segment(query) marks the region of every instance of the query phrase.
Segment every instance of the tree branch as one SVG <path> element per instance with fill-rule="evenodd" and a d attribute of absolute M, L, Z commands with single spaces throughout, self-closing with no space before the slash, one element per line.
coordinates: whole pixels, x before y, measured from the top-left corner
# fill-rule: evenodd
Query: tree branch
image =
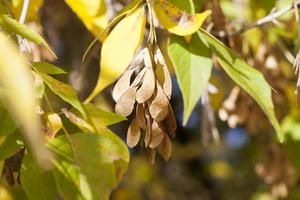
<path fill-rule="evenodd" d="M 227 33 L 223 31 L 219 32 L 217 34 L 213 34 L 219 37 L 222 37 L 231 36 L 243 33 L 251 29 L 258 27 L 260 27 L 271 22 L 273 22 L 278 18 L 282 16 L 295 8 L 300 6 L 300 0 L 296 0 L 296 1 L 276 12 L 272 12 L 268 15 L 264 17 L 259 19 L 255 22 L 251 24 L 247 25 L 239 30 L 232 32 Z"/>

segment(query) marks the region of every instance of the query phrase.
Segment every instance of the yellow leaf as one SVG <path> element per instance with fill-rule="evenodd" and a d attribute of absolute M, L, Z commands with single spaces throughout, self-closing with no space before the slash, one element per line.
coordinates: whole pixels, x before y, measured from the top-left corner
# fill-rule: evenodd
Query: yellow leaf
<path fill-rule="evenodd" d="M 109 24 L 107 27 L 108 28 L 109 28 L 114 25 L 118 22 L 125 16 L 128 14 L 129 14 L 137 8 L 141 4 L 142 0 L 134 0 L 132 1 L 128 4 L 118 13 L 116 15 L 113 19 Z"/>
<path fill-rule="evenodd" d="M 0 74 L 1 96 L 1 100 L 9 112 L 17 123 L 15 124 L 21 124 L 25 136 L 40 164 L 44 164 L 43 167 L 49 167 L 50 164 L 51 154 L 44 144 L 44 139 L 40 127 L 40 123 L 36 113 L 36 107 L 38 104 L 35 95 L 33 76 L 27 67 L 27 62 L 7 36 L 0 33 Z"/>
<path fill-rule="evenodd" d="M 8 187 L 4 181 L 0 180 L 0 199 L 5 200 L 3 199 L 8 200 L 12 200 L 14 199 L 11 194 Z M 1 167 L 1 162 L 0 165 Z M 1 168 L 2 170 L 2 167 Z"/>
<path fill-rule="evenodd" d="M 47 130 L 47 136 L 50 138 L 54 138 L 60 129 L 62 129 L 63 126 L 62 121 L 60 117 L 57 113 L 47 113 L 46 116 L 46 120 L 47 120 L 46 124 L 48 129 Z"/>
<path fill-rule="evenodd" d="M 138 7 L 141 3 L 142 0 L 133 0 L 117 13 L 116 15 L 101 32 L 99 32 L 95 38 L 90 44 L 87 49 L 86 49 L 82 59 L 84 61 L 88 53 L 94 45 L 95 45 L 99 38 L 102 40 L 108 35 L 106 34 L 109 29 L 114 26 L 124 17 L 129 14 L 133 11 L 138 8 Z"/>
<path fill-rule="evenodd" d="M 102 47 L 101 54 L 101 68 L 100 73 L 97 84 L 91 95 L 87 98 L 86 103 L 91 101 L 97 94 L 110 84 L 114 82 L 123 73 L 130 63 L 133 58 L 135 53 L 137 49 L 140 45 L 142 41 L 144 33 L 146 20 L 144 9 L 144 7 L 141 7 L 130 14 L 120 21 L 112 31 L 104 42 Z"/>
<path fill-rule="evenodd" d="M 165 0 L 160 0 L 162 1 L 155 1 L 154 4 L 154 9 L 157 17 L 162 26 L 164 26 L 170 32 L 177 35 L 182 36 L 190 35 L 194 33 L 199 30 L 206 18 L 211 14 L 211 10 L 207 10 L 202 13 L 197 13 L 193 15 L 181 10 L 169 2 Z"/>
<path fill-rule="evenodd" d="M 108 24 L 108 19 L 106 15 L 106 6 L 104 0 L 65 0 L 65 1 L 70 8 L 75 12 L 85 25 L 90 32 L 95 36 L 97 36 L 100 32 L 104 30 Z M 104 40 L 105 35 L 101 35 L 99 39 Z"/>

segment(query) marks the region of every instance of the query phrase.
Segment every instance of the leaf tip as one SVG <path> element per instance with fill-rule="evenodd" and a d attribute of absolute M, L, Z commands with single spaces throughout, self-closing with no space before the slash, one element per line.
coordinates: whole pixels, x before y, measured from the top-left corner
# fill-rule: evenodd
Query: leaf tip
<path fill-rule="evenodd" d="M 188 123 L 190 115 L 191 114 L 185 113 L 184 112 L 183 121 L 182 125 L 185 127 Z"/>

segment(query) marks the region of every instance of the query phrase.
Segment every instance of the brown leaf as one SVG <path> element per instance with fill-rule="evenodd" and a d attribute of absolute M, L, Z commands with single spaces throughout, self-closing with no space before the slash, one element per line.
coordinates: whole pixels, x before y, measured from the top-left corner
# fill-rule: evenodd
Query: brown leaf
<path fill-rule="evenodd" d="M 152 124 L 152 132 L 151 139 L 149 145 L 150 148 L 155 148 L 162 143 L 162 139 L 163 140 L 165 135 L 166 135 L 163 125 L 158 122 L 154 120 Z"/>
<path fill-rule="evenodd" d="M 145 68 L 144 68 L 146 71 L 144 76 L 142 85 L 141 86 L 137 92 L 136 97 L 137 102 L 142 103 L 143 103 L 150 99 L 154 92 L 155 88 L 155 75 L 153 70 L 152 61 L 149 51 L 149 49 L 145 54 L 144 63 L 145 61 Z"/>
<path fill-rule="evenodd" d="M 166 118 L 168 114 L 168 100 L 163 91 L 159 83 L 157 83 L 157 88 L 156 95 L 154 99 L 150 104 L 149 109 L 151 115 L 155 120 L 160 122 Z"/>
<path fill-rule="evenodd" d="M 115 108 L 116 113 L 120 114 L 126 117 L 127 116 L 129 116 L 132 112 L 134 108 L 136 93 L 137 88 L 135 86 L 134 88 L 130 87 L 122 96 L 117 102 Z"/>
<path fill-rule="evenodd" d="M 127 136 L 127 145 L 131 148 L 132 148 L 138 144 L 140 138 L 141 132 L 140 128 L 139 127 L 136 119 L 133 119 L 128 129 Z"/>
<path fill-rule="evenodd" d="M 160 49 L 157 46 L 155 54 L 157 60 L 162 66 L 164 73 L 164 78 L 163 89 L 169 100 L 171 98 L 172 90 L 172 82 L 169 70 L 164 58 L 162 54 Z"/>
<path fill-rule="evenodd" d="M 143 129 L 146 129 L 146 125 L 145 112 L 143 105 L 144 104 L 138 104 L 136 108 L 136 118 L 138 126 Z"/>
<path fill-rule="evenodd" d="M 114 100 L 117 102 L 125 92 L 129 89 L 130 85 L 130 83 L 131 77 L 134 72 L 134 69 L 127 69 L 117 82 L 115 85 L 112 95 Z"/>
<path fill-rule="evenodd" d="M 156 150 L 151 148 L 147 148 L 147 158 L 150 163 L 153 164 L 155 163 L 156 151 Z"/>
<path fill-rule="evenodd" d="M 160 150 L 160 153 L 165 160 L 168 161 L 171 157 L 172 153 L 172 149 L 171 142 L 168 136 L 165 133 L 165 136 L 162 142 Z"/>
<path fill-rule="evenodd" d="M 146 148 L 147 147 L 148 147 L 149 144 L 151 139 L 152 131 L 152 121 L 151 116 L 149 112 L 148 107 L 145 111 L 146 121 L 146 131 L 144 140 Z"/>

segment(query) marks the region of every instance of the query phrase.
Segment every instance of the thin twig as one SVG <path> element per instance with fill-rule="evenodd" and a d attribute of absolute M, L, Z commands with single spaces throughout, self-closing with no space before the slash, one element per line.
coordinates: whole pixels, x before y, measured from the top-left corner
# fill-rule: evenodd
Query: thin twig
<path fill-rule="evenodd" d="M 29 7 L 30 3 L 30 0 L 24 0 L 22 9 L 21 14 L 19 19 L 19 23 L 24 24 L 25 22 Z"/>
<path fill-rule="evenodd" d="M 24 0 L 22 9 L 21 14 L 19 19 L 19 23 L 22 24 L 24 24 L 26 20 L 27 15 L 30 3 L 30 0 Z M 17 35 L 19 45 L 21 52 L 26 52 L 27 50 L 26 46 L 25 41 L 22 37 L 18 36 Z"/>
<path fill-rule="evenodd" d="M 201 130 L 202 136 L 202 142 L 204 146 L 207 146 L 210 141 L 214 142 L 215 144 L 219 144 L 220 140 L 220 136 L 219 132 L 217 128 L 216 122 L 213 109 L 210 102 L 209 98 L 208 89 L 205 91 L 204 91 L 203 95 L 201 100 L 202 100 L 203 111 L 202 112 L 202 126 Z"/>
<path fill-rule="evenodd" d="M 264 17 L 259 19 L 255 22 L 251 24 L 247 25 L 239 30 L 232 32 L 227 33 L 227 34 L 222 31 L 222 32 L 213 35 L 215 35 L 220 37 L 231 36 L 232 36 L 243 33 L 251 29 L 258 27 L 260 27 L 271 22 L 276 22 L 277 19 L 290 11 L 295 9 L 295 7 L 299 7 L 300 5 L 300 0 L 296 0 L 296 1 L 276 12 L 272 12 L 268 15 Z"/>
<path fill-rule="evenodd" d="M 153 13 L 151 12 L 153 12 L 150 0 L 146 0 L 149 14 L 150 22 L 149 21 L 150 25 L 150 31 L 149 35 L 148 42 L 153 43 L 157 43 L 156 32 L 155 33 L 154 20 Z"/>

